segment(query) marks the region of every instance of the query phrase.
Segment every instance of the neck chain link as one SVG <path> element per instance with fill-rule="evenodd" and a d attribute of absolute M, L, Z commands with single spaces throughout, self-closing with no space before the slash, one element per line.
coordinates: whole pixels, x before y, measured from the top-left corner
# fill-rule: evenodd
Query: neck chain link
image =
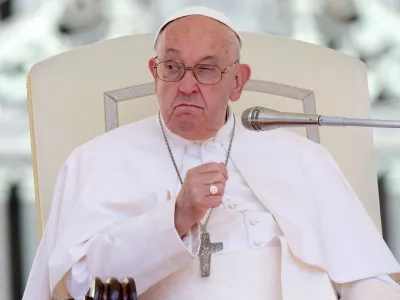
<path fill-rule="evenodd" d="M 159 112 L 158 116 L 159 122 L 165 142 L 171 159 L 178 177 L 180 181 L 181 185 L 183 185 L 183 180 L 181 176 L 175 160 L 172 152 L 167 138 L 165 132 L 164 127 L 161 120 L 161 113 Z M 230 153 L 234 136 L 235 133 L 236 121 L 234 114 L 232 112 L 233 119 L 234 121 L 230 139 L 227 153 L 225 161 L 225 162 L 226 167 L 229 161 Z M 204 225 L 199 222 L 200 227 L 202 232 L 206 232 L 206 227 L 210 218 L 213 208 L 211 208 Z"/>

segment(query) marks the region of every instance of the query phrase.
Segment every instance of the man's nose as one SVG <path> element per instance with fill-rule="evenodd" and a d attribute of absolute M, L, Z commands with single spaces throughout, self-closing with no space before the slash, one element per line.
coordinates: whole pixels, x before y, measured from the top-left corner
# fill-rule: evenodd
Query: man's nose
<path fill-rule="evenodd" d="M 187 69 L 183 77 L 180 82 L 180 91 L 185 94 L 190 94 L 195 93 L 199 91 L 198 82 L 195 77 L 193 71 L 194 70 L 189 69 L 188 71 Z"/>

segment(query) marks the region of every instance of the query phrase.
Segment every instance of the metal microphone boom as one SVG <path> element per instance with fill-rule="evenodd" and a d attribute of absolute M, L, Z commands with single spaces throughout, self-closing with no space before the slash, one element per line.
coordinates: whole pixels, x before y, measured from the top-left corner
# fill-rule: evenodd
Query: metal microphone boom
<path fill-rule="evenodd" d="M 345 126 L 368 127 L 395 128 L 400 128 L 400 121 L 390 120 L 357 119 L 338 117 L 333 117 L 309 114 L 294 113 L 282 112 L 270 109 L 266 107 L 252 107 L 243 111 L 241 119 L 243 126 L 247 129 L 254 131 L 262 131 L 285 127 L 325 126 Z"/>

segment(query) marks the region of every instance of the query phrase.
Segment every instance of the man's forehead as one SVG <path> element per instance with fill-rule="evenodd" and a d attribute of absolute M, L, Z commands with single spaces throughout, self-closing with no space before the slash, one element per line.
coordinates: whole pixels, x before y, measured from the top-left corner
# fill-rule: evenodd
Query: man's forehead
<path fill-rule="evenodd" d="M 218 21 L 208 17 L 195 15 L 196 16 L 188 16 L 180 18 L 169 23 L 163 29 L 162 33 L 168 33 L 168 35 L 184 34 L 188 34 L 190 33 L 202 35 L 206 34 L 210 34 L 215 37 L 227 37 L 234 36 L 234 33 L 229 27 Z"/>
<path fill-rule="evenodd" d="M 206 54 L 199 52 L 201 51 L 197 51 L 197 58 L 196 60 L 200 62 L 203 61 L 207 61 L 207 60 L 219 62 L 217 61 L 221 60 L 221 53 L 205 52 L 210 54 Z M 175 48 L 167 47 L 169 48 L 165 48 L 164 54 L 165 54 L 167 58 L 169 56 L 167 55 L 180 57 L 180 56 L 186 54 L 182 52 L 179 49 Z"/>

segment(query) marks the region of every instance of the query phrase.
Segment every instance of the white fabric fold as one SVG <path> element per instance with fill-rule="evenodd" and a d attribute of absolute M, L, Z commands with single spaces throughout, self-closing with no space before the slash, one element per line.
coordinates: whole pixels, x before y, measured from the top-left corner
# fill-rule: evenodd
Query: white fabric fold
<path fill-rule="evenodd" d="M 286 238 L 280 235 L 279 239 L 281 247 L 281 273 L 282 295 L 282 300 L 337 300 L 336 293 L 326 272 L 315 267 L 305 265 L 301 261 L 294 257 L 288 245 Z"/>

